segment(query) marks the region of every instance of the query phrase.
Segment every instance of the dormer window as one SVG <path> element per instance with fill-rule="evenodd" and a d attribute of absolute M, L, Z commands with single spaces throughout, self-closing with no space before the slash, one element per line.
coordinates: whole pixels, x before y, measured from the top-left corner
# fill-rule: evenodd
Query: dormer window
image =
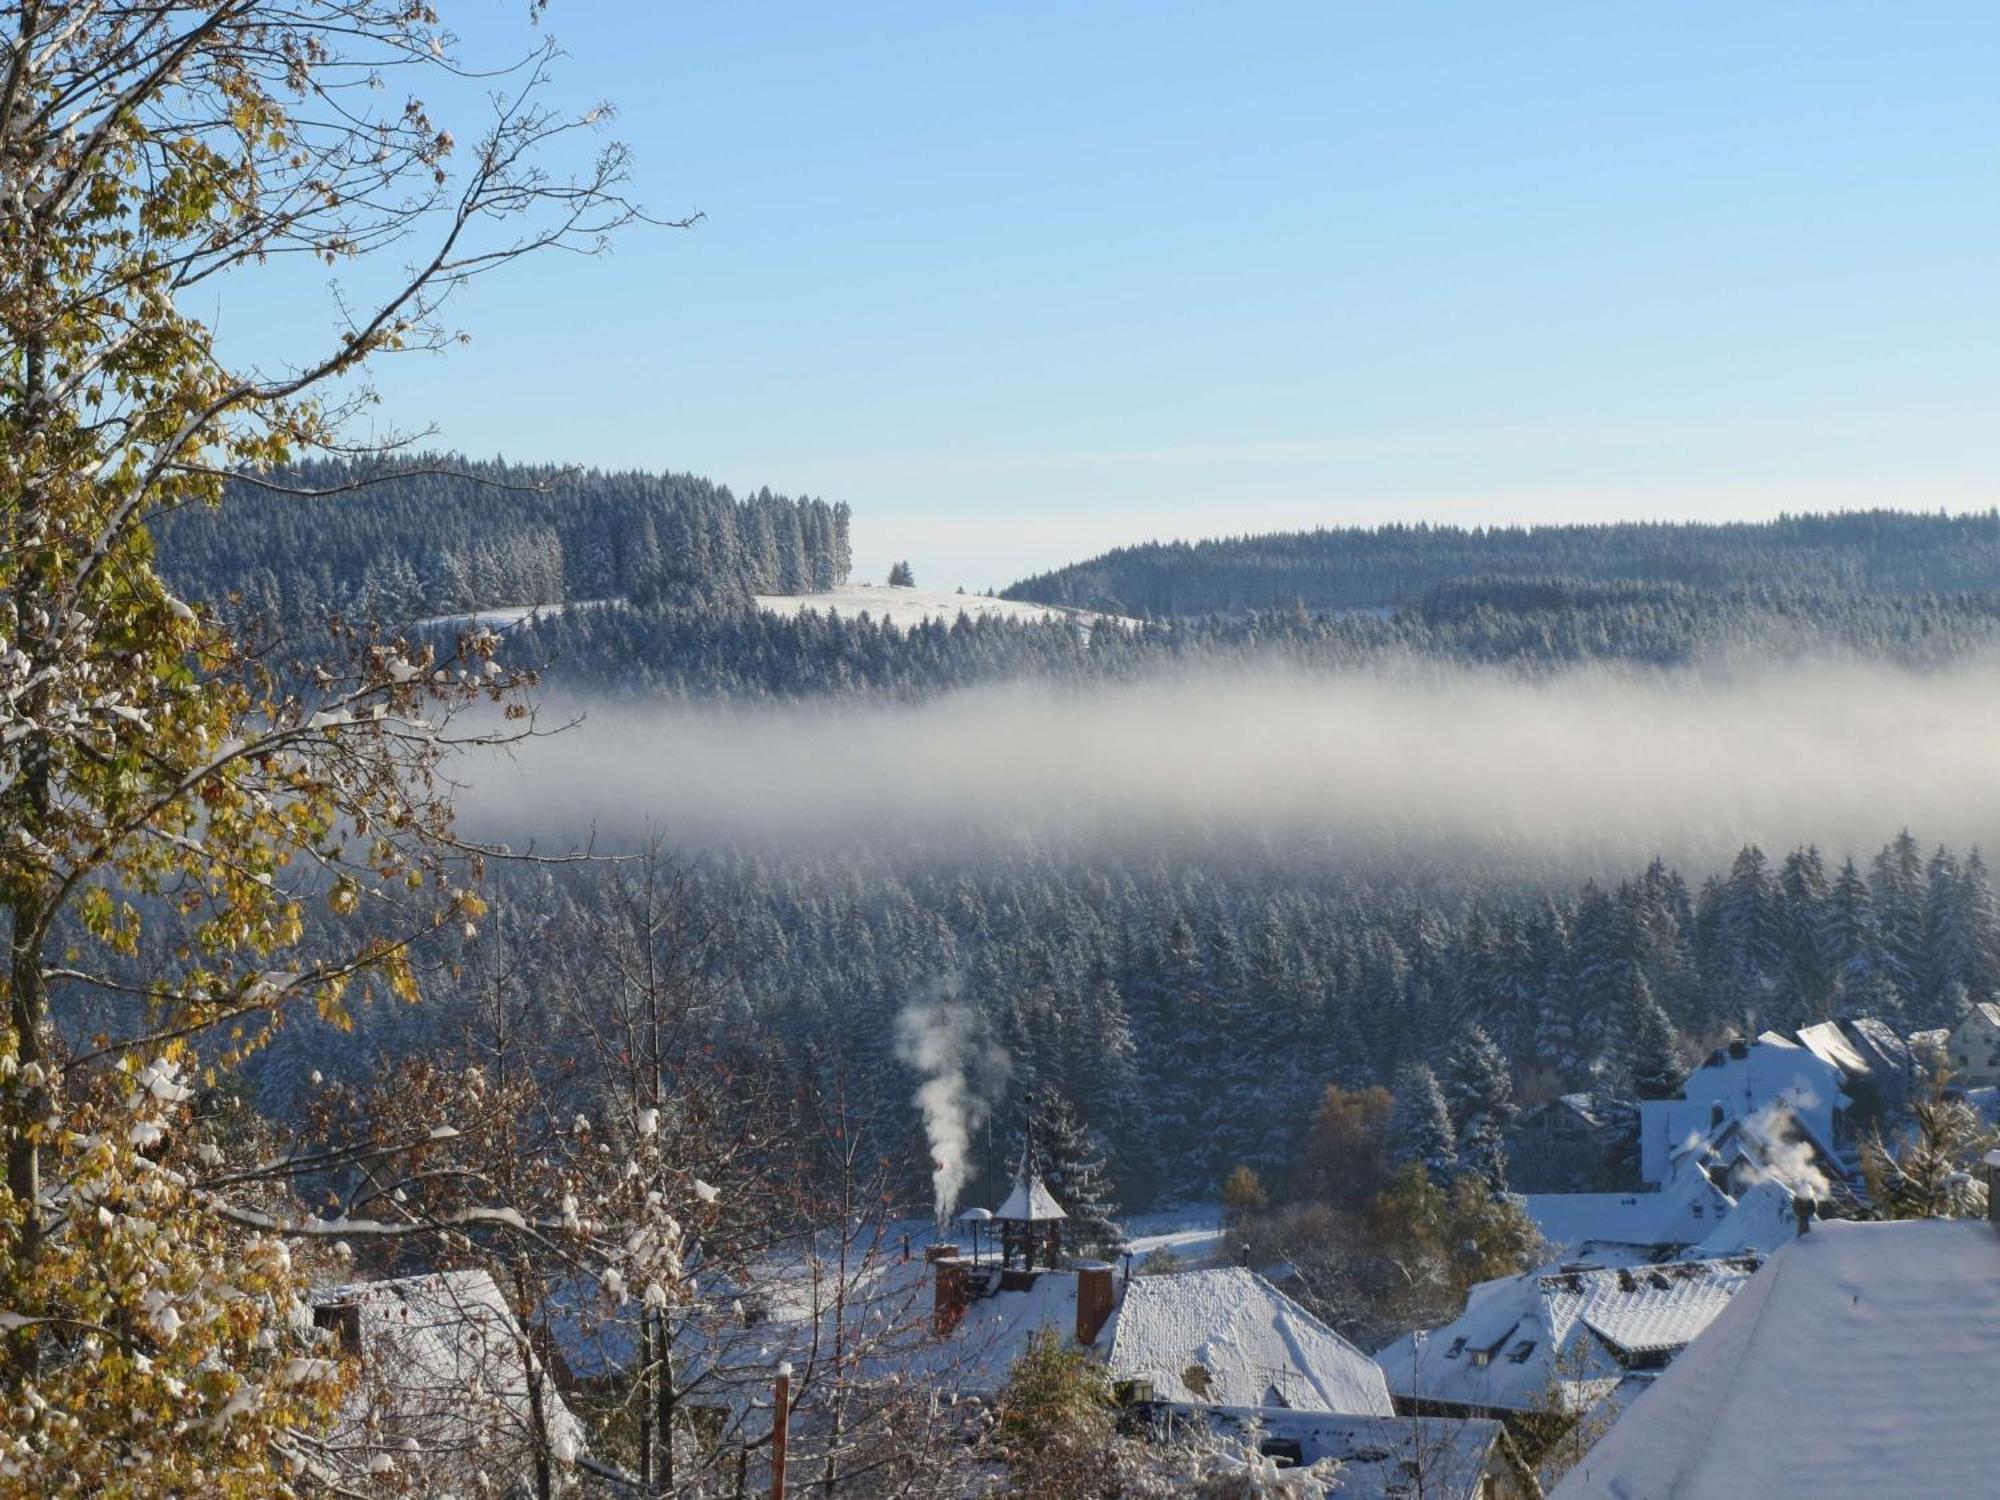
<path fill-rule="evenodd" d="M 1464 1335 L 1455 1338 L 1445 1353 L 1446 1359 L 1455 1359 L 1463 1355 L 1468 1339 Z"/>
<path fill-rule="evenodd" d="M 1507 1357 L 1510 1362 L 1517 1364 L 1524 1364 L 1532 1354 L 1535 1347 L 1535 1340 L 1521 1340 L 1509 1352 Z"/>

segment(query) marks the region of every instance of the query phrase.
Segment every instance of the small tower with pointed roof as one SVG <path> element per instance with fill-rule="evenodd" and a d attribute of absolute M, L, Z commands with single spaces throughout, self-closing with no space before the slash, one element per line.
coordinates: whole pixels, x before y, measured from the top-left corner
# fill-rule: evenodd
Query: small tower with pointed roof
<path fill-rule="evenodd" d="M 1003 1268 L 1019 1264 L 1024 1271 L 1056 1267 L 1062 1255 L 1062 1225 L 1068 1216 L 1044 1184 L 1039 1173 L 1033 1134 L 1033 1100 L 1029 1095 L 1028 1129 L 1021 1162 L 1013 1188 L 1003 1205 L 991 1216 L 999 1231 Z"/>

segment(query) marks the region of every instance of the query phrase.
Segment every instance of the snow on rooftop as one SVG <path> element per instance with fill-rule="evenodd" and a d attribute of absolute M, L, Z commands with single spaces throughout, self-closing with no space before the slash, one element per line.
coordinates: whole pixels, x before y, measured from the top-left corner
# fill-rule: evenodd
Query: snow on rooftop
<path fill-rule="evenodd" d="M 1066 1214 L 1043 1183 L 1039 1176 L 1033 1176 L 1024 1182 L 1017 1179 L 1012 1192 L 1000 1208 L 992 1216 L 995 1220 L 1021 1222 L 1043 1222 L 1067 1219 Z"/>
<path fill-rule="evenodd" d="M 1625 1372 L 1619 1356 L 1656 1355 L 1682 1348 L 1712 1321 L 1749 1279 L 1756 1263 L 1748 1258 L 1531 1274 L 1480 1284 L 1459 1319 L 1439 1329 L 1405 1335 L 1377 1355 L 1396 1395 L 1482 1410 L 1511 1411 L 1542 1409 L 1554 1397 L 1571 1410 L 1586 1410 L 1617 1387 Z"/>
<path fill-rule="evenodd" d="M 1717 1111 L 1724 1122 L 1752 1119 L 1776 1105 L 1786 1105 L 1816 1142 L 1833 1140 L 1833 1114 L 1851 1101 L 1841 1091 L 1841 1069 L 1807 1049 L 1767 1031 L 1753 1045 L 1719 1049 L 1688 1077 L 1680 1099 L 1640 1102 L 1641 1177 L 1649 1183 L 1662 1184 L 1672 1176 L 1679 1156 L 1691 1142 L 1706 1138 L 1717 1126 Z"/>
<path fill-rule="evenodd" d="M 1866 1075 L 1870 1070 L 1869 1065 L 1836 1021 L 1826 1021 L 1803 1027 L 1797 1033 L 1799 1042 L 1816 1056 L 1840 1070 L 1851 1080 Z"/>
<path fill-rule="evenodd" d="M 1591 1258 L 1592 1247 L 1602 1245 L 1662 1248 L 1686 1246 L 1700 1242 L 1732 1214 L 1732 1199 L 1702 1172 L 1691 1170 L 1680 1173 L 1664 1190 L 1627 1193 L 1556 1193 L 1523 1195 L 1524 1209 L 1551 1248 L 1563 1258 Z"/>
<path fill-rule="evenodd" d="M 431 1455 L 481 1455 L 489 1463 L 533 1440 L 528 1379 L 530 1354 L 525 1334 L 490 1274 L 477 1269 L 321 1287 L 310 1294 L 317 1319 L 338 1324 L 337 1308 L 354 1308 L 362 1373 L 335 1418 L 334 1447 L 358 1440 L 376 1423 L 387 1424 Z M 551 1388 L 544 1390 L 550 1434 L 581 1451 L 585 1431 Z"/>
<path fill-rule="evenodd" d="M 1112 1323 L 1109 1365 L 1115 1379 L 1148 1379 L 1160 1400 L 1243 1406 L 1278 1404 L 1266 1399 L 1273 1387 L 1285 1406 L 1386 1417 L 1394 1410 L 1382 1371 L 1373 1360 L 1262 1278 L 1240 1267 L 1135 1278 L 1127 1287 Z"/>
<path fill-rule="evenodd" d="M 1772 1180 L 1755 1184 L 1738 1199 L 1734 1208 L 1690 1254 L 1692 1258 L 1716 1258 L 1749 1252 L 1770 1253 L 1797 1236 L 1797 1224 L 1792 1190 L 1784 1184 Z"/>
<path fill-rule="evenodd" d="M 2000 1391 L 2000 1233 L 1982 1220 L 1825 1223 L 1782 1249 L 1556 1488 L 1552 1500 L 1732 1500 L 1744 1496 L 1808 1496 L 1826 1500 L 1894 1495 L 1965 1496 L 1993 1494 L 2000 1469 L 2000 1425 L 1993 1421 L 1994 1392 Z"/>
<path fill-rule="evenodd" d="M 1580 1320 L 1602 1339 L 1627 1354 L 1656 1353 L 1684 1348 L 1717 1316 L 1754 1273 L 1759 1261 L 1749 1256 L 1709 1262 L 1672 1262 L 1653 1267 L 1558 1274 L 1541 1278 L 1543 1293 L 1549 1304 L 1553 1324 L 1560 1332 L 1568 1319 Z"/>

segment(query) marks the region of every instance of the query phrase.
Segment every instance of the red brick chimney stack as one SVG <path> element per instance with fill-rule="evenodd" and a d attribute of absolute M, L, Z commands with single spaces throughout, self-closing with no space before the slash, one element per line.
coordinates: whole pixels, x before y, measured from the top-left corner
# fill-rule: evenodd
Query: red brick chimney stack
<path fill-rule="evenodd" d="M 1077 1283 L 1075 1336 L 1078 1343 L 1087 1345 L 1095 1342 L 1114 1309 L 1113 1267 L 1101 1262 L 1081 1262 L 1076 1267 Z"/>

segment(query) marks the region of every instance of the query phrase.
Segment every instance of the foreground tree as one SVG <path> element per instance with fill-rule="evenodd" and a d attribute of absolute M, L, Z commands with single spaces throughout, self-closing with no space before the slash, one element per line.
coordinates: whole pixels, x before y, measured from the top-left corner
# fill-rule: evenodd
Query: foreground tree
<path fill-rule="evenodd" d="M 293 1435 L 332 1395 L 330 1362 L 297 1358 L 282 1316 L 293 1295 L 285 1239 L 376 1231 L 306 1220 L 287 1207 L 268 1163 L 234 1162 L 189 1113 L 196 1089 L 255 1049 L 298 1004 L 336 1018 L 368 995 L 415 998 L 409 945 L 426 932 L 479 918 L 477 852 L 454 838 L 438 769 L 454 745 L 453 712 L 514 687 L 479 631 L 440 653 L 330 622 L 340 658 L 309 670 L 275 667 L 213 607 L 174 598 L 152 568 L 148 522 L 175 509 L 215 503 L 232 474 L 285 495 L 273 472 L 306 452 L 339 448 L 343 420 L 369 398 L 360 375 L 378 355 L 446 346 L 445 299 L 472 278 L 540 248 L 591 249 L 637 211 L 619 195 L 626 159 L 618 146 L 587 153 L 573 176 L 548 165 L 579 126 L 539 104 L 550 48 L 529 56 L 462 167 L 450 133 L 409 92 L 378 85 L 459 74 L 452 41 L 428 7 L 389 0 L 29 1 L 0 11 L 0 654 L 0 910 L 8 947 L 1 1047 L 0 1398 L 13 1415 L 0 1442 L 0 1484 L 22 1494 L 263 1493 L 274 1463 L 311 1471 L 317 1460 Z M 229 359 L 191 306 L 279 266 L 359 262 L 358 284 L 334 295 L 332 335 L 263 369 Z M 461 1225 L 519 1216 L 499 1204 L 456 1210 Z M 394 245 L 411 260 L 386 276 L 377 253 Z M 376 1227 L 380 1233 L 436 1232 L 435 1223 Z"/>
<path fill-rule="evenodd" d="M 1906 1135 L 1892 1146 L 1878 1134 L 1864 1145 L 1861 1154 L 1864 1179 L 1879 1215 L 1891 1219 L 1975 1217 L 1986 1213 L 1988 1193 L 1981 1158 L 1995 1145 L 1995 1138 L 1974 1106 L 1947 1091 L 1947 1075 L 1939 1068 L 1931 1073 L 1924 1095 L 1911 1103 L 1912 1124 Z"/>

